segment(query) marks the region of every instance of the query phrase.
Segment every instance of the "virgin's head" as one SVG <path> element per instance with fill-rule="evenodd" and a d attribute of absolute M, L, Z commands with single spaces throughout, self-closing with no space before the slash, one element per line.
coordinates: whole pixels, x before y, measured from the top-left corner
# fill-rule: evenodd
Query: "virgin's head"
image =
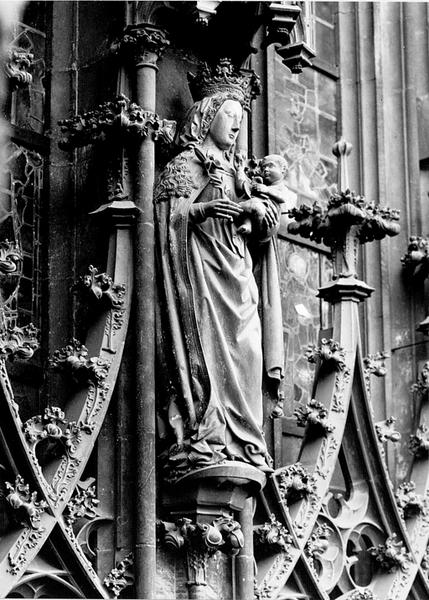
<path fill-rule="evenodd" d="M 179 132 L 178 139 L 178 143 L 183 147 L 202 144 L 206 139 L 210 139 L 219 148 L 223 150 L 229 150 L 236 140 L 238 135 L 243 115 L 243 109 L 238 97 L 230 93 L 220 93 L 212 96 L 206 97 L 195 103 L 189 111 Z"/>

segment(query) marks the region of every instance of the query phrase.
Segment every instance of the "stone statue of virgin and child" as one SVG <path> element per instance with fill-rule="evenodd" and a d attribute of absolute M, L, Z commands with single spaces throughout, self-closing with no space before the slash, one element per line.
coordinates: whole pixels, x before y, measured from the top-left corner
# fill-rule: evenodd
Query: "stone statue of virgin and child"
<path fill-rule="evenodd" d="M 275 240 L 282 204 L 286 201 L 281 194 L 285 167 L 284 159 L 276 155 L 264 158 L 261 179 L 251 182 L 243 171 L 243 159 L 234 155 L 245 105 L 250 102 L 249 79 L 233 72 L 232 65 L 225 63 L 213 72 L 206 66 L 195 80 L 194 88 L 198 96 L 176 136 L 182 151 L 164 168 L 155 190 L 155 215 L 157 243 L 158 427 L 163 460 L 169 477 L 173 480 L 190 471 L 230 461 L 241 461 L 264 471 L 271 471 L 271 464 L 263 434 L 263 377 L 276 388 L 282 379 L 284 363 L 280 293 Z"/>

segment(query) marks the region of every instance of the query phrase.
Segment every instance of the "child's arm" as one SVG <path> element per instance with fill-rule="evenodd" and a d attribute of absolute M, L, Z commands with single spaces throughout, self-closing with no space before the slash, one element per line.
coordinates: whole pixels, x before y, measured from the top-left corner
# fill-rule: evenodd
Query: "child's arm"
<path fill-rule="evenodd" d="M 288 191 L 286 187 L 277 185 L 268 186 L 264 184 L 260 183 L 253 183 L 252 186 L 252 191 L 258 193 L 258 194 L 270 199 L 278 204 L 282 204 L 286 202 L 288 198 Z"/>

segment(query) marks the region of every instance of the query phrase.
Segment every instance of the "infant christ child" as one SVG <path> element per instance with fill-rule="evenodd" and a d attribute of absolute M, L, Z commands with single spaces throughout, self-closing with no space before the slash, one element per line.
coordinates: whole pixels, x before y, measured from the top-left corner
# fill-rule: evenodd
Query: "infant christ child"
<path fill-rule="evenodd" d="M 244 194 L 248 199 L 241 202 L 239 207 L 243 208 L 244 212 L 237 230 L 241 235 L 249 235 L 252 231 L 255 220 L 259 226 L 264 216 L 265 212 L 264 200 L 270 199 L 278 207 L 279 217 L 282 204 L 288 204 L 287 208 L 292 208 L 295 203 L 295 195 L 288 188 L 284 179 L 287 173 L 287 163 L 283 156 L 274 154 L 263 157 L 260 167 L 262 174 L 262 178 L 256 176 L 251 182 L 245 174 L 243 166 L 239 165 L 237 169 L 236 180 L 238 191 Z"/>

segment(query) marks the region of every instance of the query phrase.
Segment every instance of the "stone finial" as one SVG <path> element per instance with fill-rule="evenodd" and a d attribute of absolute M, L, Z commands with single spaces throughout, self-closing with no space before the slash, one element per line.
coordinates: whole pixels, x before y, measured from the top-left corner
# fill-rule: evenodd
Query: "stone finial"
<path fill-rule="evenodd" d="M 349 183 L 348 164 L 347 158 L 351 153 L 353 147 L 351 143 L 347 142 L 342 138 L 335 143 L 332 149 L 332 153 L 337 157 L 338 161 L 338 190 L 341 192 L 350 189 Z"/>
<path fill-rule="evenodd" d="M 332 281 L 325 286 L 319 289 L 319 296 L 332 303 L 344 300 L 359 302 L 367 298 L 374 290 L 364 282 L 357 279 L 357 265 L 359 253 L 359 245 L 376 240 L 380 240 L 387 236 L 396 236 L 400 230 L 399 219 L 400 211 L 366 201 L 364 197 L 344 188 L 348 179 L 346 159 L 351 150 L 351 145 L 341 139 L 334 147 L 334 152 L 340 157 L 340 171 L 339 190 L 332 194 L 325 209 L 316 201 L 312 206 L 304 205 L 289 210 L 289 216 L 295 220 L 288 224 L 288 231 L 310 239 L 318 243 L 322 242 L 332 249 L 334 269 Z"/>

